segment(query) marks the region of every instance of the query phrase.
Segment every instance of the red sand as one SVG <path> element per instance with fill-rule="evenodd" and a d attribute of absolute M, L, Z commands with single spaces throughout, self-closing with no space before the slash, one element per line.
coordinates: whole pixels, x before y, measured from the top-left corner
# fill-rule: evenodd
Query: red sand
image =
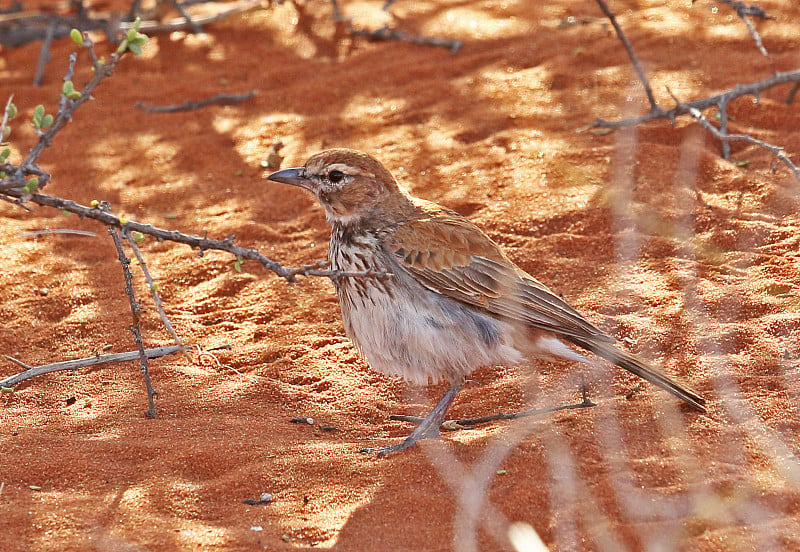
<path fill-rule="evenodd" d="M 0 546 L 5 551 L 271 550 L 310 547 L 343 550 L 511 550 L 509 523 L 524 522 L 553 550 L 800 550 L 800 472 L 797 457 L 800 333 L 800 227 L 798 183 L 772 155 L 754 146 L 734 143 L 734 164 L 720 159 L 718 143 L 685 119 L 604 135 L 576 131 L 593 121 L 647 110 L 621 43 L 602 20 L 559 29 L 566 16 L 600 18 L 593 2 L 396 2 L 394 22 L 380 11 L 380 2 L 343 4 L 359 27 L 392 23 L 410 32 L 462 39 L 461 52 L 400 43 L 373 43 L 334 36 L 327 2 L 307 3 L 304 18 L 291 3 L 214 25 L 205 36 L 157 35 L 139 59 L 127 58 L 39 161 L 54 177 L 46 192 L 79 201 L 108 200 L 116 211 L 141 222 L 221 238 L 236 232 L 237 240 L 291 267 L 324 258 L 329 233 L 320 208 L 303 192 L 267 182 L 259 165 L 271 143 L 283 141 L 287 167 L 328 146 L 348 146 L 374 153 L 417 195 L 451 206 L 479 224 L 518 262 L 607 330 L 708 397 L 709 416 L 694 415 L 648 384 L 635 394 L 637 379 L 605 364 L 594 369 L 563 363 L 481 370 L 455 404 L 454 417 L 575 402 L 582 372 L 598 406 L 444 435 L 440 441 L 380 460 L 359 453 L 359 448 L 394 443 L 411 430 L 407 424 L 387 421 L 389 413 L 424 414 L 443 389 L 418 390 L 371 372 L 344 337 L 331 282 L 312 277 L 291 285 L 250 261 L 237 273 L 230 255 L 212 252 L 201 258 L 184 246 L 147 240 L 144 250 L 173 323 L 185 341 L 207 348 L 229 344 L 218 359 L 238 371 L 176 356 L 152 362 L 159 419 L 146 419 L 143 385 L 136 363 L 47 375 L 0 396 Z M 4 203 L 0 207 L 0 351 L 34 365 L 89 356 L 109 344 L 115 352 L 133 349 L 121 270 L 103 226 L 39 207 L 31 213 Z M 740 20 L 718 4 L 613 3 L 663 105 L 671 104 L 665 85 L 685 101 L 798 67 L 799 5 L 779 0 L 759 3 L 778 20 L 757 23 L 771 58 L 760 56 Z M 1 52 L 0 101 L 15 93 L 14 147 L 27 151 L 35 138 L 26 121 L 39 102 L 54 110 L 72 42 L 56 41 L 42 87 L 30 87 L 41 44 Z M 731 104 L 732 128 L 781 145 L 800 163 L 800 116 L 783 87 Z M 147 114 L 133 103 L 166 104 L 253 89 L 260 93 L 247 103 L 168 115 Z M 137 275 L 147 346 L 170 343 Z M 60 235 L 21 239 L 21 231 L 70 227 L 98 232 L 95 238 Z M 83 54 L 75 80 L 78 88 L 91 76 Z M 275 498 L 269 505 L 245 505 L 264 491 Z M 293 416 L 313 416 L 316 425 L 291 424 Z M 18 371 L 6 362 L 0 377 Z"/>

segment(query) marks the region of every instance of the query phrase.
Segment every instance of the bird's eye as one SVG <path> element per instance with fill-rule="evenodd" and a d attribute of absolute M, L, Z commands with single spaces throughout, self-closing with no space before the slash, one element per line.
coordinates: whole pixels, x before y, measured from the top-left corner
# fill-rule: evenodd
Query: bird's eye
<path fill-rule="evenodd" d="M 335 184 L 340 182 L 345 178 L 345 174 L 343 172 L 336 170 L 332 170 L 328 175 L 328 177 L 329 181 Z"/>

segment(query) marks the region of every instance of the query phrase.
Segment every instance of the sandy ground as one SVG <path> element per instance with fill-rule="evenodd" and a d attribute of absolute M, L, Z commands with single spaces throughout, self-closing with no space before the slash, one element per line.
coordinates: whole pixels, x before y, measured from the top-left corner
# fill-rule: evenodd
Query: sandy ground
<path fill-rule="evenodd" d="M 328 146 L 354 147 L 377 155 L 414 194 L 450 206 L 479 224 L 519 263 L 628 346 L 701 391 L 709 401 L 708 416 L 693 414 L 668 395 L 607 364 L 542 363 L 482 369 L 454 404 L 453 416 L 469 416 L 576 402 L 582 374 L 597 406 L 453 433 L 398 455 L 376 460 L 358 449 L 395 443 L 411 430 L 407 423 L 387 421 L 389 413 L 425 414 L 443 388 L 418 389 L 372 372 L 344 336 L 332 286 L 326 278 L 306 278 L 293 285 L 249 261 L 236 273 L 231 256 L 148 240 L 142 245 L 171 319 L 184 341 L 207 348 L 230 346 L 216 354 L 222 364 L 176 356 L 152 362 L 159 418 L 146 419 L 144 386 L 136 363 L 43 376 L 0 396 L 0 548 L 6 551 L 333 550 L 512 550 L 532 546 L 534 530 L 551 550 L 800 550 L 800 468 L 798 464 L 800 319 L 800 185 L 771 154 L 751 145 L 734 143 L 733 163 L 720 159 L 718 143 L 685 119 L 608 134 L 578 131 L 595 119 L 643 113 L 647 108 L 625 52 L 593 2 L 472 1 L 397 2 L 389 18 L 376 2 L 343 2 L 343 9 L 362 28 L 390 23 L 410 32 L 461 39 L 460 52 L 411 44 L 365 42 L 335 35 L 326 2 L 288 3 L 212 26 L 203 37 L 176 33 L 153 38 L 140 58 L 128 58 L 39 160 L 54 176 L 46 192 L 86 204 L 97 198 L 139 222 L 238 241 L 291 267 L 324 258 L 329 234 L 321 209 L 302 191 L 267 182 L 259 165 L 271 144 L 282 140 L 287 167 Z M 132 349 L 130 314 L 111 239 L 98 223 L 42 208 L 22 209 L 2 202 L 0 209 L 0 352 L 34 365 Z M 650 75 L 658 101 L 672 105 L 665 86 L 683 100 L 694 99 L 799 66 L 800 6 L 794 1 L 759 2 L 777 20 L 757 23 L 771 57 L 762 57 L 736 15 L 715 3 L 614 2 L 613 6 Z M 0 52 L 0 101 L 12 93 L 22 115 L 14 122 L 14 159 L 34 143 L 33 131 L 25 122 L 39 102 L 54 111 L 72 42 L 56 41 L 42 87 L 31 86 L 40 44 Z M 732 129 L 781 145 L 800 163 L 800 115 L 785 86 L 731 104 Z M 164 115 L 139 111 L 134 102 L 163 105 L 255 89 L 260 93 L 246 103 Z M 138 274 L 146 345 L 170 344 Z M 21 236 L 22 232 L 67 227 L 95 232 L 96 236 Z M 78 89 L 91 75 L 83 53 L 75 79 Z M 269 505 L 245 505 L 266 491 L 274 497 Z M 314 425 L 289 423 L 294 416 L 313 417 Z M 19 371 L 3 362 L 0 377 Z"/>

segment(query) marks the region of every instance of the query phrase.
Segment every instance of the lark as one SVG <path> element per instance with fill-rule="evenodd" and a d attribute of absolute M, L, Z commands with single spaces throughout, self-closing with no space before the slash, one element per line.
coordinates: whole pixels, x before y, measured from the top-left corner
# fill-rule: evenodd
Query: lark
<path fill-rule="evenodd" d="M 408 194 L 380 162 L 368 154 L 349 149 L 330 149 L 313 155 L 303 166 L 281 170 L 270 175 L 268 180 L 297 186 L 312 193 L 324 209 L 331 231 L 329 258 L 332 270 L 383 273 L 386 277 L 345 277 L 334 279 L 346 334 L 374 370 L 420 384 L 447 381 L 449 388 L 428 415 L 403 442 L 376 449 L 364 449 L 380 456 L 408 448 L 423 438 L 437 437 L 448 410 L 468 375 L 480 367 L 521 363 L 527 360 L 561 358 L 585 362 L 586 358 L 566 344 L 581 347 L 664 389 L 703 413 L 705 400 L 693 390 L 666 375 L 637 356 L 614 346 L 614 339 L 599 329 L 543 284 L 516 265 L 480 228 L 454 211 Z"/>

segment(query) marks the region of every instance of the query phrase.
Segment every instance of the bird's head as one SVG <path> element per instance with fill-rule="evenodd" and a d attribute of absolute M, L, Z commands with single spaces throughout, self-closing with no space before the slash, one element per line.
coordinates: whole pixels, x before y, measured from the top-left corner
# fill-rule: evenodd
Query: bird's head
<path fill-rule="evenodd" d="M 345 149 L 331 149 L 315 154 L 301 167 L 280 170 L 268 176 L 269 180 L 301 187 L 312 192 L 325 210 L 329 223 L 342 225 L 375 222 L 391 223 L 393 214 L 409 202 L 407 196 L 399 188 L 393 176 L 382 164 L 370 155 L 355 150 Z"/>

